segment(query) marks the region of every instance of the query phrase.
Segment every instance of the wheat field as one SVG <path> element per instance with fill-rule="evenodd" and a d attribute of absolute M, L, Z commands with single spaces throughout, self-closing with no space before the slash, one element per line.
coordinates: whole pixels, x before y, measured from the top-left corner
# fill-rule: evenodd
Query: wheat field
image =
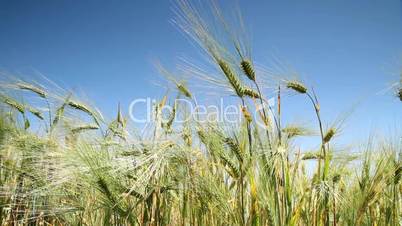
<path fill-rule="evenodd" d="M 152 109 L 153 121 L 147 124 L 144 132 L 139 132 L 121 106 L 117 107 L 115 116 L 110 121 L 93 105 L 71 92 L 45 83 L 24 80 L 12 76 L 0 82 L 0 225 L 156 225 L 251 225 L 304 225 L 308 226 L 329 225 L 402 225 L 401 134 L 386 138 L 370 137 L 353 152 L 338 150 L 334 144 L 341 134 L 343 119 L 330 125 L 322 119 L 318 93 L 306 83 L 292 76 L 272 74 L 270 79 L 256 67 L 246 40 L 247 32 L 241 21 L 227 21 L 214 3 L 209 7 L 215 27 L 211 27 L 211 18 L 206 19 L 196 6 L 185 0 L 177 0 L 174 23 L 201 51 L 212 72 L 184 61 L 176 69 L 190 76 L 178 76 L 165 65 L 157 65 L 158 70 L 175 89 L 159 99 Z M 176 104 L 175 99 L 183 99 L 195 105 L 200 104 L 190 86 L 201 81 L 233 97 L 240 110 L 240 122 L 233 124 L 191 118 L 183 123 L 177 123 L 176 117 L 190 114 L 184 105 Z M 314 125 L 312 129 L 285 121 L 281 118 L 283 97 L 293 101 L 300 101 L 311 110 Z M 315 143 L 315 150 L 303 150 L 296 141 L 301 137 L 312 137 Z M 402 106 L 402 83 L 396 82 L 394 87 L 395 95 L 395 109 Z M 275 100 L 275 106 L 265 105 L 270 97 Z M 167 106 L 173 109 L 168 115 L 161 110 Z M 263 92 L 268 89 L 272 90 L 269 95 Z"/>

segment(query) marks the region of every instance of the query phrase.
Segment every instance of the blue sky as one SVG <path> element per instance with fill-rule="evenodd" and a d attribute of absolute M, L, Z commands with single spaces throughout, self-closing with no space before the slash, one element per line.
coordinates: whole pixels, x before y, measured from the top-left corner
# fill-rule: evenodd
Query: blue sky
<path fill-rule="evenodd" d="M 165 91 L 151 82 L 158 79 L 158 75 L 152 64 L 152 59 L 159 59 L 166 64 L 175 63 L 175 57 L 184 55 L 194 59 L 199 56 L 195 48 L 169 21 L 174 17 L 171 1 L 128 0 L 116 1 L 95 1 L 43 0 L 39 1 L 19 0 L 0 0 L 0 70 L 28 75 L 37 70 L 61 86 L 83 92 L 107 114 L 113 115 L 118 101 L 127 107 L 131 100 L 141 97 L 161 97 Z M 287 62 L 301 74 L 304 81 L 314 86 L 322 103 L 322 111 L 329 125 L 338 114 L 348 110 L 352 104 L 364 98 L 350 118 L 343 133 L 366 137 L 369 130 L 381 127 L 387 131 L 400 127 L 402 120 L 402 105 L 393 97 L 391 92 L 379 95 L 377 93 L 399 79 L 402 66 L 402 8 L 400 0 L 325 0 L 280 1 L 266 0 L 238 0 L 239 4 L 252 37 L 251 43 L 255 60 L 260 64 L 269 64 L 274 55 Z M 311 110 L 306 108 L 302 98 L 289 96 L 285 101 L 285 111 L 289 120 L 311 120 Z M 224 11 L 233 9 L 233 1 L 219 1 Z"/>

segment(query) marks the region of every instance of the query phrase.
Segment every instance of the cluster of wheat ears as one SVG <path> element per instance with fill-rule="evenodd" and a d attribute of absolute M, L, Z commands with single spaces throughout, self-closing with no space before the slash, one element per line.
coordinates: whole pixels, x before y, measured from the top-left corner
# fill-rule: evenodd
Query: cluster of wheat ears
<path fill-rule="evenodd" d="M 147 128 L 146 133 L 137 134 L 119 108 L 115 120 L 107 121 L 95 107 L 80 101 L 69 92 L 58 90 L 51 91 L 43 85 L 15 79 L 3 81 L 1 85 L 0 150 L 0 225 L 254 225 L 400 225 L 402 213 L 401 152 L 400 138 L 379 140 L 373 138 L 358 151 L 348 152 L 337 150 L 333 144 L 339 134 L 339 125 L 326 127 L 322 121 L 319 101 L 313 90 L 298 80 L 279 78 L 275 84 L 278 104 L 275 108 L 265 105 L 255 117 L 249 113 L 258 104 L 267 102 L 263 92 L 262 78 L 254 67 L 250 52 L 239 34 L 232 30 L 214 3 L 210 7 L 213 17 L 220 26 L 219 36 L 196 6 L 184 0 L 178 0 L 175 24 L 202 49 L 218 77 L 198 76 L 219 85 L 222 80 L 237 99 L 242 109 L 242 121 L 234 126 L 226 126 L 224 122 L 203 122 L 192 120 L 177 125 L 174 120 L 177 114 L 186 114 L 186 108 L 176 103 L 167 120 L 162 120 L 162 107 L 171 103 L 172 99 L 165 96 L 154 106 L 155 120 Z M 316 150 L 310 151 L 303 150 L 294 143 L 297 137 L 315 135 L 301 126 L 281 122 L 281 90 L 304 96 L 316 119 L 318 136 Z M 185 98 L 193 102 L 194 95 L 185 83 L 173 78 L 178 98 Z M 200 68 L 183 67 L 191 74 L 202 74 Z M 256 126 L 257 117 L 266 126 Z M 402 100 L 402 90 L 398 88 L 396 94 Z M 226 33 L 229 41 L 222 41 Z"/>

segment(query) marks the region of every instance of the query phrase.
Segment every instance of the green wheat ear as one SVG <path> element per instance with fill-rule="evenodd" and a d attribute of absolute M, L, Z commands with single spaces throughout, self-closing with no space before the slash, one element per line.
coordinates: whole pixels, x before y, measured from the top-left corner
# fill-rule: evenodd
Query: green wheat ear
<path fill-rule="evenodd" d="M 218 59 L 217 62 L 221 69 L 224 74 L 235 91 L 236 93 L 239 97 L 243 97 L 244 93 L 244 91 L 239 79 L 229 65 L 224 61 L 220 59 Z"/>
<path fill-rule="evenodd" d="M 334 128 L 330 128 L 326 133 L 323 138 L 324 143 L 328 143 L 333 137 L 335 135 L 336 131 Z"/>
<path fill-rule="evenodd" d="M 184 84 L 178 83 L 177 86 L 178 90 L 185 96 L 189 98 L 192 98 L 192 95 L 188 89 Z"/>
<path fill-rule="evenodd" d="M 169 116 L 168 122 L 166 123 L 166 127 L 168 131 L 170 130 L 176 116 L 176 103 L 174 103 L 173 106 L 171 114 Z"/>
<path fill-rule="evenodd" d="M 305 153 L 304 153 L 301 159 L 304 160 L 309 160 L 322 159 L 322 155 L 320 153 L 316 152 L 307 152 Z"/>
<path fill-rule="evenodd" d="M 93 115 L 92 111 L 86 106 L 80 103 L 72 101 L 71 99 L 68 103 L 69 106 L 75 109 L 86 113 L 90 115 Z"/>
<path fill-rule="evenodd" d="M 235 165 L 229 157 L 222 153 L 220 153 L 219 157 L 223 165 L 228 167 L 231 170 L 227 172 L 234 178 L 239 178 L 240 174 L 240 170 Z"/>
<path fill-rule="evenodd" d="M 81 111 L 87 114 L 92 117 L 97 125 L 100 125 L 99 121 L 96 115 L 90 108 L 83 104 L 70 100 L 67 103 L 67 105 L 74 109 Z"/>
<path fill-rule="evenodd" d="M 121 111 L 121 107 L 119 102 L 118 107 L 117 119 L 116 119 L 119 124 L 124 128 L 126 127 L 126 121 L 123 116 Z"/>
<path fill-rule="evenodd" d="M 251 63 L 249 60 L 242 60 L 241 63 L 241 67 L 244 73 L 250 80 L 255 81 L 256 78 L 255 73 L 255 72 Z"/>
<path fill-rule="evenodd" d="M 18 111 L 22 114 L 26 113 L 25 112 L 25 106 L 22 104 L 18 102 L 12 98 L 4 95 L 1 95 L 0 97 L 2 102 L 7 105 L 11 107 L 12 108 L 16 109 Z"/>
<path fill-rule="evenodd" d="M 46 92 L 42 89 L 36 86 L 29 84 L 20 82 L 16 84 L 19 89 L 24 90 L 30 91 L 37 94 L 38 95 L 43 98 L 46 98 Z"/>
<path fill-rule="evenodd" d="M 305 135 L 306 131 L 302 128 L 297 126 L 288 126 L 284 128 L 283 127 L 282 132 L 287 134 L 288 138 L 292 138 L 293 137 Z"/>
<path fill-rule="evenodd" d="M 290 81 L 286 84 L 287 88 L 288 88 L 293 90 L 299 93 L 303 94 L 307 93 L 307 88 L 301 83 L 297 81 Z"/>
<path fill-rule="evenodd" d="M 257 93 L 259 92 L 257 92 L 252 89 L 247 87 L 243 87 L 243 89 L 242 89 L 245 96 L 247 96 L 253 98 L 260 98 L 260 95 Z"/>
<path fill-rule="evenodd" d="M 208 144 L 208 143 L 205 132 L 203 130 L 199 129 L 197 132 L 198 136 L 200 139 L 200 141 L 206 145 Z"/>
<path fill-rule="evenodd" d="M 28 107 L 27 110 L 38 118 L 42 120 L 44 119 L 44 118 L 41 112 L 38 110 L 32 107 Z"/>
<path fill-rule="evenodd" d="M 56 110 L 56 113 L 54 119 L 52 123 L 52 127 L 53 129 L 55 125 L 59 122 L 62 117 L 63 117 L 65 108 L 68 104 L 70 100 L 71 95 L 69 95 L 65 100 L 61 106 Z"/>
<path fill-rule="evenodd" d="M 402 100 L 402 87 L 400 88 L 399 89 L 398 94 L 397 94 L 401 102 Z"/>
<path fill-rule="evenodd" d="M 90 130 L 96 130 L 100 128 L 96 125 L 82 125 L 84 126 L 80 126 L 72 129 L 71 131 L 74 135 L 75 134 L 85 131 Z"/>
<path fill-rule="evenodd" d="M 228 137 L 224 139 L 224 143 L 225 141 L 226 145 L 228 145 L 230 149 L 235 155 L 239 161 L 239 162 L 243 162 L 243 154 L 240 148 L 240 147 L 237 142 L 233 139 L 229 137 Z"/>

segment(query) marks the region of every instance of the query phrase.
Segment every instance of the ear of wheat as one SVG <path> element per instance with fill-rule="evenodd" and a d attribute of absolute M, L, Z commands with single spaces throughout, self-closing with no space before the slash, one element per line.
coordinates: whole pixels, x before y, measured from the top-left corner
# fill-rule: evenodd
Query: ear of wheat
<path fill-rule="evenodd" d="M 301 83 L 297 81 L 289 81 L 289 83 L 288 81 L 286 85 L 287 87 L 287 88 L 291 89 L 299 93 L 303 94 L 307 93 L 307 88 Z"/>
<path fill-rule="evenodd" d="M 92 117 L 97 125 L 100 125 L 99 120 L 96 113 L 94 111 L 90 110 L 90 108 L 85 105 L 75 101 L 71 100 L 70 100 L 66 103 L 72 108 L 81 111 L 87 114 Z"/>
<path fill-rule="evenodd" d="M 121 109 L 120 104 L 119 102 L 118 107 L 117 119 L 116 119 L 119 124 L 124 128 L 125 128 L 126 124 L 126 122 L 121 112 Z"/>
<path fill-rule="evenodd" d="M 26 113 L 25 112 L 25 106 L 22 104 L 18 102 L 10 97 L 3 95 L 0 96 L 2 102 L 7 105 L 15 109 L 21 113 L 22 114 Z"/>
<path fill-rule="evenodd" d="M 89 108 L 83 104 L 70 100 L 68 103 L 69 106 L 75 109 L 86 113 L 92 116 L 93 114 L 91 110 L 89 110 Z"/>
<path fill-rule="evenodd" d="M 260 94 L 259 96 L 258 92 L 254 91 L 254 90 L 247 87 L 243 87 L 243 89 L 242 89 L 245 96 L 247 96 L 253 98 L 260 98 Z"/>
<path fill-rule="evenodd" d="M 225 61 L 218 59 L 217 61 L 219 66 L 234 90 L 239 97 L 243 97 L 244 93 L 244 91 L 240 81 L 235 73 L 231 68 Z"/>
<path fill-rule="evenodd" d="M 69 94 L 61 106 L 56 110 L 55 116 L 52 123 L 52 128 L 54 128 L 61 119 L 62 118 L 64 114 L 65 108 L 68 104 L 70 102 L 70 98 L 71 94 L 70 96 Z"/>
<path fill-rule="evenodd" d="M 19 89 L 26 90 L 30 91 L 37 94 L 39 96 L 43 98 L 46 98 L 46 92 L 42 89 L 36 86 L 29 84 L 20 82 L 16 84 Z"/>
<path fill-rule="evenodd" d="M 304 153 L 301 159 L 304 160 L 308 160 L 323 159 L 322 155 L 320 153 L 316 152 L 306 152 L 308 153 Z"/>
<path fill-rule="evenodd" d="M 326 133 L 323 138 L 324 143 L 328 143 L 333 137 L 335 135 L 336 131 L 334 128 L 330 128 Z"/>
<path fill-rule="evenodd" d="M 96 125 L 83 125 L 72 129 L 71 132 L 75 134 L 85 131 L 90 130 L 96 130 L 100 128 Z"/>
<path fill-rule="evenodd" d="M 243 154 L 240 148 L 240 147 L 237 142 L 233 139 L 229 137 L 228 137 L 224 139 L 224 142 L 228 145 L 230 149 L 235 155 L 239 161 L 239 162 L 243 162 Z"/>
<path fill-rule="evenodd" d="M 240 171 L 236 165 L 232 161 L 228 156 L 223 153 L 220 153 L 219 157 L 223 165 L 229 168 L 228 174 L 229 173 L 234 179 L 239 178 L 240 174 Z"/>
<path fill-rule="evenodd" d="M 303 128 L 299 126 L 295 126 L 289 125 L 291 126 L 288 126 L 282 129 L 282 132 L 286 134 L 288 137 L 289 138 L 295 137 L 297 136 L 301 136 L 305 135 L 307 131 Z"/>
<path fill-rule="evenodd" d="M 173 105 L 172 111 L 166 124 L 167 129 L 170 130 L 176 116 L 176 101 Z"/>
<path fill-rule="evenodd" d="M 241 67 L 244 73 L 250 80 L 255 81 L 256 78 L 254 69 L 253 68 L 252 63 L 248 60 L 242 60 L 241 63 Z"/>
<path fill-rule="evenodd" d="M 192 98 L 192 95 L 188 89 L 184 84 L 178 83 L 177 86 L 178 90 L 185 96 L 188 98 Z"/>
<path fill-rule="evenodd" d="M 252 120 L 252 116 L 245 106 L 241 106 L 241 109 L 244 117 L 247 121 L 248 122 L 250 123 Z"/>
<path fill-rule="evenodd" d="M 27 108 L 29 112 L 36 116 L 38 118 L 42 120 L 44 119 L 44 118 L 41 112 L 38 110 L 32 107 L 29 107 Z"/>

